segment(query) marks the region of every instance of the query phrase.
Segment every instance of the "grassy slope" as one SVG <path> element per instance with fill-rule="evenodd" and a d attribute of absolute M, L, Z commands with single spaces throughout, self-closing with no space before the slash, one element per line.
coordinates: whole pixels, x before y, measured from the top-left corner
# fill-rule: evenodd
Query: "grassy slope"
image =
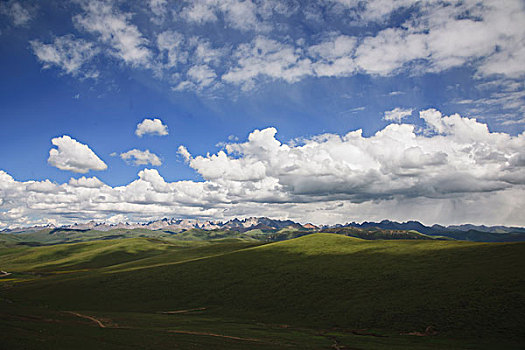
<path fill-rule="evenodd" d="M 0 267 L 5 270 L 22 273 L 30 271 L 34 273 L 63 272 L 74 270 L 82 270 L 103 268 L 110 269 L 117 267 L 121 269 L 137 266 L 144 267 L 168 263 L 224 253 L 230 251 L 249 247 L 258 244 L 242 240 L 221 240 L 201 242 L 190 242 L 166 239 L 146 238 L 131 238 L 124 239 L 97 241 L 34 247 L 18 246 L 0 250 Z"/>
<path fill-rule="evenodd" d="M 0 242 L 3 240 L 15 240 L 18 242 L 24 242 L 29 245 L 46 245 L 68 243 L 74 243 L 104 239 L 127 238 L 147 237 L 154 238 L 168 238 L 172 235 L 163 231 L 159 231 L 144 229 L 116 229 L 108 231 L 86 230 L 58 229 L 45 229 L 40 231 L 12 234 L 0 234 Z"/>
<path fill-rule="evenodd" d="M 436 239 L 440 239 L 444 238 L 440 236 L 436 237 L 423 234 L 417 231 L 411 230 L 394 230 L 371 228 L 341 227 L 337 228 L 331 228 L 323 230 L 322 232 L 339 234 L 352 237 L 370 240 L 374 240 L 381 239 L 385 240 L 398 239 L 415 239 L 419 240 L 422 239 L 427 240 Z"/>
<path fill-rule="evenodd" d="M 276 339 L 305 348 L 310 343 L 315 348 L 329 348 L 333 341 L 329 333 L 319 336 L 319 329 L 332 329 L 338 340 L 359 348 L 451 348 L 449 341 L 461 348 L 468 348 L 469 339 L 480 338 L 472 347 L 477 348 L 484 344 L 489 348 L 492 341 L 500 347 L 520 347 L 523 342 L 522 325 L 525 320 L 524 261 L 525 243 L 493 244 L 438 241 L 367 241 L 330 234 L 315 234 L 288 241 L 247 248 L 247 242 L 197 243 L 177 244 L 147 240 L 123 240 L 125 248 L 110 245 L 109 241 L 70 245 L 62 252 L 63 246 L 22 249 L 0 254 L 0 266 L 23 272 L 89 268 L 91 271 L 47 276 L 12 285 L 1 293 L 15 304 L 35 310 L 44 305 L 47 313 L 62 310 L 82 310 L 92 315 L 99 315 L 139 329 L 160 332 L 168 327 L 189 327 L 193 330 L 206 330 L 241 336 L 248 334 L 258 338 Z M 207 307 L 201 316 L 158 316 L 157 311 L 187 309 Z M 439 337 L 425 338 L 399 336 L 400 332 L 423 330 L 431 324 L 440 331 Z M 387 334 L 388 338 L 355 336 L 344 329 L 365 329 Z M 204 346 L 210 337 L 188 336 L 187 340 Z M 135 256 L 105 254 L 123 249 Z M 2 326 L 15 327 L 18 321 L 6 319 Z M 112 339 L 124 330 L 116 330 L 103 339 Z M 93 329 L 86 326 L 85 336 L 89 337 Z M 266 348 L 264 344 L 252 345 L 248 348 Z M 286 323 L 290 328 L 272 326 Z M 58 258 L 56 265 L 48 264 Z M 236 345 L 223 346 L 234 349 Z"/>

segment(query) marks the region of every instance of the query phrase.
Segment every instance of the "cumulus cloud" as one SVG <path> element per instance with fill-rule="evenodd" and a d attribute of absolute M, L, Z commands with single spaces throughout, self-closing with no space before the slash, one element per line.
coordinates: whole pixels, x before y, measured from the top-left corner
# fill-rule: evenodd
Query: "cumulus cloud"
<path fill-rule="evenodd" d="M 81 143 L 67 135 L 66 135 L 52 139 L 52 144 L 57 147 L 50 150 L 49 153 L 48 163 L 51 165 L 60 169 L 80 173 L 86 173 L 90 170 L 107 170 L 107 165 L 86 145 Z"/>
<path fill-rule="evenodd" d="M 155 169 L 141 169 L 136 180 L 126 185 L 114 187 L 108 186 L 95 177 L 72 179 L 67 183 L 59 184 L 49 181 L 16 181 L 7 173 L 0 171 L 0 221 L 11 226 L 52 219 L 62 223 L 93 219 L 104 220 L 121 214 L 132 220 L 145 220 L 166 216 L 189 216 L 219 219 L 250 215 L 284 216 L 301 221 L 314 221 L 320 223 L 388 219 L 400 220 L 417 219 L 429 223 L 459 223 L 469 221 L 475 223 L 525 225 L 522 214 L 525 209 L 525 133 L 514 136 L 504 133 L 491 132 L 486 125 L 474 119 L 454 114 L 447 117 L 434 108 L 418 112 L 425 125 L 422 130 L 411 124 L 390 124 L 367 138 L 359 129 L 342 135 L 324 134 L 303 139 L 301 143 L 283 143 L 277 139 L 277 130 L 273 128 L 252 131 L 245 142 L 233 141 L 215 154 L 193 155 L 182 145 L 177 152 L 204 180 L 167 182 Z M 59 168 L 80 172 L 95 168 L 104 169 L 105 165 L 84 145 L 65 136 L 52 141 L 60 149 L 51 151 L 50 162 L 60 161 Z"/>
<path fill-rule="evenodd" d="M 522 152 L 525 138 L 523 134 L 513 138 L 507 134 L 489 132 L 487 126 L 471 118 L 465 118 L 458 115 L 444 116 L 437 110 L 430 109 L 420 112 L 420 117 L 427 123 L 426 131 L 420 135 L 413 124 L 391 124 L 371 137 L 363 137 L 361 130 L 353 131 L 343 136 L 327 134 L 304 140 L 304 145 L 286 145 L 275 139 L 276 129 L 272 128 L 253 131 L 245 143 L 235 143 L 227 145 L 226 150 L 207 156 L 185 156 L 191 166 L 206 180 L 222 183 L 244 193 L 257 188 L 251 195 L 254 200 L 273 197 L 275 201 L 307 202 L 330 198 L 361 202 L 377 199 L 408 198 L 422 197 L 433 198 L 447 198 L 466 193 L 480 193 L 504 190 L 525 179 L 516 175 L 520 172 L 511 159 Z"/>
<path fill-rule="evenodd" d="M 75 187 L 96 188 L 100 188 L 104 186 L 104 183 L 99 180 L 99 179 L 95 177 L 87 178 L 84 176 L 81 177 L 77 179 L 73 178 L 70 179 L 69 184 L 70 186 Z"/>
<path fill-rule="evenodd" d="M 133 149 L 126 152 L 120 154 L 121 159 L 127 162 L 136 166 L 143 165 L 147 165 L 149 164 L 155 166 L 159 166 L 163 164 L 160 159 L 156 154 L 152 153 L 148 150 L 142 151 L 137 149 Z"/>
<path fill-rule="evenodd" d="M 60 68 L 65 73 L 74 76 L 78 76 L 88 78 L 97 78 L 98 72 L 94 69 L 85 68 L 87 63 L 92 60 L 95 55 L 99 53 L 99 49 L 95 47 L 93 43 L 88 42 L 82 39 L 77 39 L 72 35 L 67 35 L 55 38 L 53 43 L 47 44 L 41 42 L 37 40 L 30 41 L 31 46 L 34 53 L 42 64 L 45 70 L 53 66 Z"/>
<path fill-rule="evenodd" d="M 391 121 L 401 122 L 403 118 L 404 118 L 411 115 L 413 110 L 411 109 L 404 109 L 397 107 L 392 110 L 384 112 L 384 120 Z"/>
<path fill-rule="evenodd" d="M 27 182 L 27 187 L 26 187 L 29 191 L 41 193 L 57 193 L 61 191 L 61 189 L 57 184 L 50 181 L 46 179 L 47 180 L 41 181 L 31 181 Z"/>
<path fill-rule="evenodd" d="M 168 130 L 167 126 L 163 124 L 161 120 L 157 118 L 152 119 L 145 119 L 137 125 L 135 132 L 137 136 L 141 137 L 146 134 L 153 135 L 163 136 L 168 135 Z"/>
<path fill-rule="evenodd" d="M 217 215 L 222 211 L 220 203 L 225 201 L 224 191 L 219 191 L 213 188 L 210 184 L 187 181 L 182 181 L 171 183 L 166 182 L 155 169 L 144 169 L 138 173 L 138 179 L 125 186 L 113 187 L 106 185 L 96 178 L 89 178 L 71 179 L 69 183 L 57 184 L 46 181 L 41 182 L 37 181 L 20 182 L 15 180 L 8 174 L 0 170 L 0 198 L 4 199 L 0 206 L 0 221 L 10 226 L 44 223 L 54 219 L 59 223 L 70 223 L 89 220 L 105 220 L 117 215 L 124 216 L 132 220 L 146 220 L 175 213 L 182 216 L 198 216 L 211 217 Z M 213 203 L 214 208 L 209 207 L 206 203 Z"/>
<path fill-rule="evenodd" d="M 181 145 L 178 148 L 177 153 L 182 156 L 185 161 L 188 162 L 189 162 L 191 158 L 192 158 L 190 153 L 185 146 Z"/>

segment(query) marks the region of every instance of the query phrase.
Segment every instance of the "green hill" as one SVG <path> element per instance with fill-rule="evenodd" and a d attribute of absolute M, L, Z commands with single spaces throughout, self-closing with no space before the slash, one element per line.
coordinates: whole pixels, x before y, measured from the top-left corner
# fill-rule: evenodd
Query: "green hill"
<path fill-rule="evenodd" d="M 0 250 L 0 267 L 11 272 L 24 272 L 41 273 L 59 271 L 106 268 L 110 268 L 115 265 L 121 266 L 136 265 L 143 267 L 159 264 L 164 264 L 192 258 L 219 254 L 228 251 L 252 246 L 255 244 L 240 240 L 196 242 L 190 242 L 175 240 L 148 238 L 128 238 L 128 239 L 93 241 L 77 243 L 33 247 L 19 246 L 8 249 Z"/>
<path fill-rule="evenodd" d="M 334 349 L 435 349 L 450 348 L 465 349 L 520 348 L 525 344 L 522 329 L 525 316 L 525 243 L 481 243 L 426 240 L 409 240 L 371 241 L 321 232 L 281 242 L 261 245 L 240 240 L 193 242 L 139 239 L 130 239 L 40 247 L 7 248 L 0 250 L 0 269 L 15 273 L 2 283 L 0 328 L 13 349 L 27 345 L 34 348 L 40 339 L 47 339 L 46 343 L 65 348 L 76 339 L 88 348 L 115 348 L 131 346 L 143 348 L 171 348 L 176 344 L 180 349 L 201 348 L 228 349 Z M 100 320 L 108 329 L 102 329 L 92 320 L 64 313 L 71 311 Z M 438 335 L 416 336 L 406 333 L 423 332 L 430 325 Z"/>
<path fill-rule="evenodd" d="M 436 237 L 424 234 L 414 230 L 399 230 L 389 229 L 367 228 L 359 228 L 348 226 L 349 227 L 330 228 L 324 230 L 321 232 L 332 233 L 369 240 L 390 240 L 395 239 L 414 240 L 421 240 L 444 239 L 452 240 L 452 238 L 437 236 Z"/>
<path fill-rule="evenodd" d="M 82 242 L 98 240 L 106 240 L 123 238 L 150 237 L 154 238 L 159 237 L 169 237 L 171 235 L 162 231 L 156 231 L 144 229 L 118 229 L 107 231 L 87 230 L 65 229 L 43 229 L 43 230 L 12 234 L 0 233 L 0 241 L 11 238 L 16 240 L 16 243 L 31 246 L 36 246 L 57 244 Z"/>

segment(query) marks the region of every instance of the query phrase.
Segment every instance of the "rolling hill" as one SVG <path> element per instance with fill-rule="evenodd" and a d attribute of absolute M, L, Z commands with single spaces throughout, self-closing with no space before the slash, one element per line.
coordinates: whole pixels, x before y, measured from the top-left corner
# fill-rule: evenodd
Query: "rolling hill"
<path fill-rule="evenodd" d="M 134 238 L 37 247 L 18 246 L 0 249 L 0 268 L 14 273 L 1 281 L 1 309 L 0 327 L 10 348 L 66 348 L 75 341 L 87 348 L 125 348 L 131 346 L 143 348 L 165 348 L 266 349 L 433 349 L 450 348 L 465 349 L 520 348 L 525 344 L 522 329 L 525 311 L 524 243 L 481 243 L 431 240 L 367 240 L 328 233 L 316 233 L 280 242 L 265 244 L 252 240 L 226 239 L 210 241 L 182 241 L 159 238 Z"/>

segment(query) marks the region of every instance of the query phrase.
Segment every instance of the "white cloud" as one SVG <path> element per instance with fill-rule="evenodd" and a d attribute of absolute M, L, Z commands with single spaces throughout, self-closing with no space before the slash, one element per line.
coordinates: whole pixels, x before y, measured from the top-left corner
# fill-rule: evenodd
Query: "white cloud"
<path fill-rule="evenodd" d="M 166 53 L 167 62 L 166 64 L 168 68 L 176 66 L 179 62 L 185 62 L 187 58 L 187 52 L 181 48 L 184 41 L 184 36 L 180 33 L 172 31 L 165 31 L 157 34 L 157 47 L 162 56 Z"/>
<path fill-rule="evenodd" d="M 214 4 L 210 1 L 196 1 L 191 3 L 191 6 L 186 7 L 182 13 L 182 17 L 191 22 L 194 22 L 200 24 L 209 22 L 213 22 L 217 21 L 216 10 Z"/>
<path fill-rule="evenodd" d="M 152 54 L 149 48 L 147 47 L 148 41 L 139 30 L 138 27 L 130 22 L 132 15 L 129 13 L 124 13 L 112 6 L 111 2 L 94 0 L 96 1 L 90 1 L 82 2 L 83 14 L 77 15 L 73 18 L 76 25 L 80 28 L 95 35 L 99 36 L 102 42 L 108 44 L 111 48 L 111 53 L 133 67 L 149 67 Z"/>
<path fill-rule="evenodd" d="M 45 44 L 37 40 L 30 41 L 31 46 L 34 53 L 37 57 L 39 61 L 43 63 L 43 68 L 47 69 L 53 66 L 60 68 L 65 73 L 74 76 L 78 76 L 86 78 L 97 78 L 98 72 L 93 69 L 86 68 L 86 63 L 90 62 L 95 55 L 99 53 L 99 49 L 93 44 L 82 39 L 77 39 L 72 35 L 66 35 L 64 36 L 55 38 L 53 43 L 49 44 Z"/>
<path fill-rule="evenodd" d="M 189 69 L 187 73 L 188 77 L 196 84 L 200 87 L 206 87 L 212 84 L 215 80 L 217 76 L 215 72 L 209 66 L 205 65 L 201 65 L 197 66 L 194 66 Z"/>
<path fill-rule="evenodd" d="M 90 170 L 107 170 L 107 165 L 86 145 L 81 143 L 67 135 L 66 135 L 52 139 L 52 144 L 57 147 L 50 150 L 49 153 L 48 163 L 51 165 L 60 169 L 80 173 L 86 173 Z"/>
<path fill-rule="evenodd" d="M 63 223 L 95 219 L 101 221 L 124 216 L 134 222 L 175 215 L 219 219 L 255 215 L 286 217 L 296 220 L 322 223 L 390 219 L 401 220 L 418 219 L 428 224 L 437 223 L 449 224 L 467 222 L 490 224 L 525 225 L 523 214 L 525 207 L 525 132 L 515 136 L 503 133 L 490 132 L 485 124 L 458 115 L 444 116 L 437 110 L 431 109 L 419 112 L 426 125 L 426 132 L 418 133 L 412 124 L 392 124 L 366 138 L 359 129 L 343 135 L 325 134 L 303 139 L 301 144 L 284 144 L 276 139 L 277 129 L 254 130 L 245 142 L 228 143 L 223 152 L 194 157 L 183 145 L 177 151 L 205 180 L 167 182 L 155 169 L 143 169 L 136 180 L 126 185 L 111 187 L 94 177 L 71 179 L 69 183 L 59 184 L 48 181 L 17 181 L 4 171 L 0 171 L 0 221 L 6 225 L 22 225 L 53 220 Z M 84 145 L 75 155 L 92 152 Z"/>
<path fill-rule="evenodd" d="M 132 164 L 137 166 L 142 165 L 147 165 L 149 164 L 155 166 L 159 166 L 163 164 L 160 159 L 156 154 L 152 153 L 148 150 L 142 151 L 137 149 L 133 149 L 119 155 L 122 159 Z"/>
<path fill-rule="evenodd" d="M 356 38 L 344 35 L 340 35 L 328 39 L 318 44 L 313 45 L 308 48 L 308 52 L 313 58 L 313 70 L 316 76 L 322 77 L 325 76 L 331 76 L 340 77 L 354 74 L 357 68 L 352 56 L 355 49 L 357 40 Z"/>
<path fill-rule="evenodd" d="M 382 119 L 389 121 L 395 121 L 400 123 L 402 120 L 404 118 L 411 115 L 413 110 L 411 109 L 404 109 L 397 107 L 392 110 L 384 112 L 384 118 Z"/>
<path fill-rule="evenodd" d="M 289 17 L 295 14 L 300 10 L 301 6 L 300 2 L 294 1 L 270 0 L 260 2 L 256 1 L 254 2 L 257 6 L 257 12 L 263 19 L 268 19 L 275 15 Z"/>
<path fill-rule="evenodd" d="M 367 72 L 383 75 L 390 74 L 412 60 L 425 59 L 432 66 L 428 69 L 439 71 L 465 64 L 481 58 L 478 72 L 483 75 L 500 74 L 515 77 L 523 75 L 525 71 L 520 63 L 525 57 L 524 47 L 525 31 L 522 24 L 525 19 L 525 10 L 521 1 L 467 1 L 451 3 L 435 1 L 402 0 L 398 1 L 382 0 L 359 1 L 355 0 L 331 0 L 344 8 L 352 10 L 351 15 L 356 16 L 361 24 L 378 21 L 385 22 L 396 10 L 412 8 L 416 10 L 404 25 L 404 29 L 387 28 L 373 37 L 365 39 L 364 46 L 358 54 L 363 67 Z"/>
<path fill-rule="evenodd" d="M 392 91 L 387 95 L 392 96 L 396 96 L 405 94 L 405 92 L 399 91 Z"/>
<path fill-rule="evenodd" d="M 394 73 L 403 67 L 407 63 L 417 59 L 426 59 L 428 55 L 424 34 L 411 33 L 404 29 L 390 28 L 382 31 L 373 37 L 366 37 L 359 46 L 356 51 L 356 55 L 355 60 L 360 69 L 370 74 L 387 75 Z"/>
<path fill-rule="evenodd" d="M 160 24 L 164 19 L 166 15 L 168 2 L 167 0 L 148 0 L 148 6 L 152 12 L 155 16 L 156 17 L 152 17 L 152 21 L 155 23 Z"/>
<path fill-rule="evenodd" d="M 394 12 L 402 8 L 406 8 L 419 2 L 416 0 L 370 0 L 366 1 L 354 0 L 330 0 L 336 4 L 341 5 L 341 8 L 336 8 L 336 10 L 347 9 L 351 9 L 357 12 L 358 19 L 366 22 L 384 21 L 388 17 Z"/>
<path fill-rule="evenodd" d="M 0 3 L 0 14 L 6 15 L 6 16 L 10 17 L 12 21 L 15 26 L 26 26 L 34 17 L 34 9 L 29 7 L 24 6 L 18 1 L 11 0 L 11 1 L 4 2 Z"/>
<path fill-rule="evenodd" d="M 406 23 L 405 28 L 388 28 L 379 32 L 376 36 L 366 38 L 358 49 L 356 60 L 362 69 L 372 74 L 387 75 L 394 73 L 409 63 L 418 63 L 417 60 L 423 60 L 422 65 L 429 64 L 425 71 L 441 71 L 479 60 L 478 72 L 483 75 L 502 74 L 512 77 L 518 77 L 525 73 L 525 69 L 516 62 L 525 58 L 523 48 L 525 41 L 525 30 L 522 24 L 525 19 L 525 12 L 522 4 L 518 1 L 499 2 L 495 1 L 486 1 L 481 4 L 467 1 L 456 6 L 446 6 L 438 2 L 420 3 L 421 15 Z"/>
<path fill-rule="evenodd" d="M 174 87 L 172 87 L 172 90 L 175 91 L 194 90 L 199 90 L 197 86 L 195 86 L 195 84 L 191 82 L 186 80 L 187 81 L 182 81 Z"/>
<path fill-rule="evenodd" d="M 190 153 L 185 146 L 181 145 L 178 148 L 177 153 L 181 155 L 187 163 L 188 162 L 192 159 L 190 158 L 192 158 Z"/>
<path fill-rule="evenodd" d="M 260 9 L 255 3 L 250 0 L 197 0 L 189 2 L 190 5 L 185 7 L 180 17 L 190 22 L 201 24 L 209 22 L 217 22 L 219 13 L 224 19 L 225 23 L 233 28 L 244 31 L 249 30 L 264 31 L 269 30 L 269 25 L 258 20 L 258 13 Z"/>
<path fill-rule="evenodd" d="M 270 26 L 266 23 L 260 22 L 257 16 L 258 9 L 255 3 L 250 0 L 245 0 L 243 1 L 221 1 L 221 9 L 225 14 L 226 19 L 234 28 L 242 30 L 248 30 L 265 31 L 270 30 Z"/>
<path fill-rule="evenodd" d="M 521 39 L 517 44 L 517 48 L 506 48 L 508 50 L 496 52 L 485 60 L 478 70 L 482 75 L 492 75 L 499 74 L 510 77 L 519 77 L 525 75 L 525 68 L 522 66 L 525 59 L 525 40 Z"/>
<path fill-rule="evenodd" d="M 204 39 L 199 37 L 192 37 L 189 42 L 189 45 L 194 48 L 194 54 L 193 52 L 192 62 L 196 63 L 215 64 L 219 64 L 221 60 L 228 50 L 225 48 L 214 48 L 209 40 Z"/>
<path fill-rule="evenodd" d="M 394 1 L 388 0 L 370 0 L 365 2 L 365 10 L 360 16 L 366 21 L 378 21 L 383 20 L 394 12 L 402 8 L 406 8 L 418 3 L 418 0 L 398 0 Z"/>
<path fill-rule="evenodd" d="M 168 130 L 167 126 L 163 124 L 161 120 L 157 118 L 152 119 L 145 119 L 137 125 L 135 133 L 137 136 L 141 137 L 146 134 L 162 136 L 168 135 Z"/>
<path fill-rule="evenodd" d="M 239 0 L 200 0 L 183 2 L 177 17 L 192 25 L 178 26 L 176 31 L 166 24 L 169 4 L 166 0 L 148 0 L 147 5 L 152 14 L 154 23 L 163 25 L 156 31 L 152 31 L 139 20 L 140 16 L 120 9 L 114 1 L 79 1 L 82 12 L 72 18 L 77 28 L 98 37 L 96 46 L 85 39 L 75 39 L 71 36 L 58 37 L 54 43 L 45 44 L 37 40 L 32 41 L 33 50 L 45 67 L 57 66 L 67 73 L 81 78 L 95 75 L 95 71 L 86 69 L 86 64 L 99 52 L 104 56 L 117 57 L 132 68 L 149 69 L 155 78 L 165 80 L 177 91 L 190 89 L 203 92 L 225 85 L 235 85 L 249 91 L 261 82 L 275 80 L 293 83 L 309 77 L 347 77 L 357 74 L 380 75 L 439 73 L 455 67 L 473 67 L 477 78 L 498 77 L 519 80 L 524 76 L 525 44 L 525 10 L 521 1 L 463 1 L 452 4 L 440 1 L 334 0 L 311 5 L 321 11 L 319 28 L 312 33 L 306 33 L 287 17 L 292 15 L 305 16 L 309 10 L 298 11 L 299 6 L 291 2 Z M 225 30 L 217 36 L 198 37 L 196 26 L 215 22 L 218 30 Z M 241 43 L 238 37 L 228 32 L 231 28 L 252 33 L 244 33 Z M 400 24 L 394 13 L 403 11 L 404 22 Z M 347 35 L 346 24 L 354 25 L 353 35 Z"/>
<path fill-rule="evenodd" d="M 481 110 L 485 116 L 489 115 L 494 119 L 498 121 L 503 125 L 510 125 L 523 123 L 525 112 L 525 82 L 519 82 L 508 79 L 496 79 L 476 86 L 482 93 L 484 97 L 476 99 L 459 99 L 453 102 L 458 104 L 470 106 L 470 110 L 475 111 L 476 114 Z"/>
<path fill-rule="evenodd" d="M 360 72 L 373 75 L 388 76 L 409 71 L 415 74 L 429 72 L 438 72 L 472 63 L 480 76 L 501 75 L 516 79 L 525 74 L 525 68 L 521 62 L 525 60 L 525 30 L 523 24 L 525 20 L 525 10 L 518 1 L 501 2 L 488 0 L 481 6 L 476 2 L 465 2 L 450 6 L 435 1 L 427 2 L 401 1 L 396 3 L 380 0 L 364 3 L 365 9 L 361 15 L 368 21 L 378 20 L 398 9 L 414 6 L 418 8 L 402 26 L 385 28 L 373 35 L 354 37 L 332 33 L 325 35 L 325 39 L 309 45 L 302 41 L 284 43 L 270 38 L 259 36 L 250 43 L 240 44 L 233 52 L 233 64 L 222 77 L 223 81 L 242 86 L 245 90 L 255 87 L 255 79 L 266 77 L 272 80 L 277 79 L 292 83 L 307 77 L 346 77 Z M 362 2 L 355 1 L 341 1 L 346 6 L 360 12 Z"/>
<path fill-rule="evenodd" d="M 232 52 L 230 68 L 221 76 L 222 81 L 240 86 L 245 90 L 253 88 L 257 79 L 281 80 L 292 83 L 307 77 L 343 77 L 361 73 L 384 76 L 388 76 L 409 71 L 414 74 L 429 72 L 438 72 L 472 63 L 481 76 L 500 74 L 516 79 L 525 73 L 523 65 L 519 63 L 525 59 L 525 30 L 521 24 L 525 21 L 525 10 L 515 2 L 508 3 L 488 2 L 481 7 L 467 2 L 452 6 L 446 6 L 438 2 L 418 3 L 405 0 L 393 6 L 384 7 L 388 13 L 402 7 L 416 6 L 420 8 L 402 27 L 388 27 L 372 35 L 355 37 L 334 33 L 330 33 L 316 43 L 307 43 L 303 40 L 282 42 L 268 37 L 258 36 L 249 43 L 240 44 Z M 382 9 L 383 0 L 368 3 L 367 8 Z M 361 6 L 359 2 L 350 1 L 347 6 Z M 381 18 L 384 14 L 377 14 L 368 18 Z"/>
<path fill-rule="evenodd" d="M 332 60 L 351 55 L 355 47 L 356 43 L 356 38 L 344 35 L 339 35 L 324 41 L 318 44 L 310 46 L 308 51 L 311 55 L 320 57 L 325 59 Z"/>
<path fill-rule="evenodd" d="M 95 177 L 87 178 L 84 176 L 81 177 L 77 179 L 73 178 L 70 179 L 69 184 L 70 186 L 75 187 L 96 188 L 100 188 L 104 186 L 104 183 L 99 180 L 99 179 Z"/>
<path fill-rule="evenodd" d="M 159 59 L 157 66 L 161 68 L 161 76 L 167 77 L 170 82 L 177 86 L 173 89 L 177 91 L 184 90 L 202 90 L 206 88 L 214 88 L 220 85 L 218 78 L 217 71 L 223 68 L 222 61 L 230 50 L 226 47 L 214 47 L 209 40 L 201 37 L 193 36 L 189 38 L 185 38 L 181 33 L 170 31 L 164 31 L 157 36 L 157 46 L 160 52 Z"/>
<path fill-rule="evenodd" d="M 60 187 L 57 184 L 50 181 L 46 179 L 47 180 L 41 181 L 31 181 L 27 182 L 27 184 L 26 189 L 33 192 L 44 193 L 57 193 L 61 191 Z"/>
<path fill-rule="evenodd" d="M 462 193 L 480 193 L 503 190 L 518 182 L 525 185 L 525 177 L 516 176 L 519 170 L 508 161 L 516 154 L 521 154 L 525 139 L 525 135 L 514 137 L 499 133 L 490 133 L 486 125 L 458 115 L 446 116 L 435 110 L 421 111 L 421 116 L 427 123 L 430 136 L 417 134 L 413 125 L 405 124 L 391 124 L 370 138 L 363 137 L 360 130 L 351 132 L 344 136 L 326 134 L 307 140 L 300 146 L 284 145 L 275 139 L 276 130 L 272 128 L 253 132 L 246 143 L 227 145 L 226 152 L 220 151 L 216 155 L 188 157 L 190 166 L 199 172 L 204 179 L 223 183 L 233 189 L 241 186 L 242 191 L 247 191 L 257 183 L 271 186 L 277 201 L 305 202 L 319 200 L 319 198 L 344 199 L 355 202 L 402 197 L 450 198 Z M 250 195 L 257 199 L 257 191 Z M 250 187 L 239 185 L 246 182 Z"/>
<path fill-rule="evenodd" d="M 260 76 L 275 79 L 281 79 L 289 83 L 297 81 L 301 78 L 311 74 L 311 61 L 307 58 L 303 58 L 300 52 L 294 46 L 259 36 L 250 43 L 240 45 L 233 54 L 236 60 L 237 64 L 222 76 L 222 80 L 232 84 L 242 85 L 243 89 L 249 89 L 253 88 L 256 78 Z"/>

